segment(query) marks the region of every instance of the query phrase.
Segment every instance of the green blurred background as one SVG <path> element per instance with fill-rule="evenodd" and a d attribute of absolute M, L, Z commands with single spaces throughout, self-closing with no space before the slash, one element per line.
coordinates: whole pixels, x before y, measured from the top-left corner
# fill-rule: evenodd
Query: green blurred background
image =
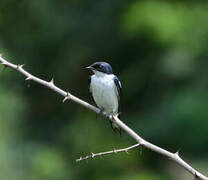
<path fill-rule="evenodd" d="M 208 1 L 199 0 L 195 1 L 179 0 L 174 1 L 122 0 L 118 1 L 106 0 L 99 1 L 93 0 L 86 1 L 82 0 L 18 0 L 0 0 L 0 50 L 4 57 L 14 63 L 19 64 L 24 63 L 26 70 L 48 81 L 54 76 L 56 85 L 89 102 L 94 103 L 88 91 L 87 80 L 90 73 L 82 68 L 96 61 L 107 61 L 113 66 L 114 72 L 121 80 L 123 87 L 122 105 L 123 109 L 122 120 L 147 140 L 172 152 L 180 150 L 182 157 L 203 173 L 208 174 L 208 57 Z M 141 155 L 139 150 L 132 150 L 129 155 L 119 154 L 76 164 L 75 159 L 93 152 L 97 152 L 126 147 L 136 143 L 125 134 L 121 138 L 111 130 L 109 123 L 88 110 L 71 102 L 62 103 L 62 97 L 35 83 L 25 82 L 22 75 L 10 69 L 0 70 L 0 180 L 7 180 L 99 180 L 189 180 L 194 178 L 174 163 L 144 148 Z"/>

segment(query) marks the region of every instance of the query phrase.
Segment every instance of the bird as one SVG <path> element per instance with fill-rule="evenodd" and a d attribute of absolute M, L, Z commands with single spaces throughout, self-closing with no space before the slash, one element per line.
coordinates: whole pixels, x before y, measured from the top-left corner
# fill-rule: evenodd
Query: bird
<path fill-rule="evenodd" d="M 89 75 L 88 81 L 89 89 L 96 104 L 100 109 L 102 114 L 104 111 L 108 115 L 119 115 L 119 119 L 120 117 L 121 104 L 120 102 L 121 90 L 122 88 L 121 83 L 116 75 L 113 74 L 112 68 L 110 64 L 106 62 L 96 62 L 85 68 L 90 69 L 94 74 L 90 76 Z M 111 126 L 114 131 L 118 131 L 121 137 L 121 129 L 118 125 L 111 121 L 110 122 Z"/>

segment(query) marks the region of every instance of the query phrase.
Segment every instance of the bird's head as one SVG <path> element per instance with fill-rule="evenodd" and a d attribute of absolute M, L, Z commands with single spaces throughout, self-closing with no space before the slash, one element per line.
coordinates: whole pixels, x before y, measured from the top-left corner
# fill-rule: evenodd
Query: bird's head
<path fill-rule="evenodd" d="M 87 67 L 86 68 L 86 69 L 90 69 L 91 70 L 95 73 L 97 72 L 101 72 L 105 74 L 112 74 L 113 72 L 112 73 L 112 69 L 111 65 L 105 62 L 96 62 L 91 65 Z"/>

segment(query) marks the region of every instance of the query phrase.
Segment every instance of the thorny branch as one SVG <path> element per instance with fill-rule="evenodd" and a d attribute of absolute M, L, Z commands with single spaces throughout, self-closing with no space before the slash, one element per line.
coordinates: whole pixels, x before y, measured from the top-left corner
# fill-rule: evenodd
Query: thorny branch
<path fill-rule="evenodd" d="M 155 145 L 147 141 L 141 137 L 125 124 L 116 116 L 108 116 L 107 118 L 115 123 L 121 128 L 139 144 L 139 145 L 143 147 L 151 150 L 166 157 L 175 162 L 186 170 L 190 173 L 197 179 L 204 180 L 208 180 L 208 177 L 205 176 L 196 170 L 187 163 L 180 157 L 178 152 L 174 153 L 170 152 Z M 0 57 L 0 63 L 5 67 L 9 67 L 19 72 L 25 76 L 26 76 L 26 81 L 28 80 L 36 82 L 44 86 L 49 88 L 55 92 L 63 96 L 64 96 L 63 102 L 67 100 L 70 100 L 80 105 L 85 107 L 90 110 L 96 112 L 94 113 L 100 114 L 100 109 L 94 106 L 93 106 L 88 103 L 61 89 L 56 86 L 53 79 L 50 81 L 45 81 L 31 74 L 22 68 L 25 65 L 21 64 L 16 65 L 12 63 L 11 63 L 4 59 L 4 58 Z"/>
<path fill-rule="evenodd" d="M 87 160 L 91 158 L 95 158 L 95 157 L 107 155 L 112 154 L 116 154 L 122 152 L 126 152 L 124 153 L 128 154 L 128 151 L 132 149 L 140 146 L 140 144 L 136 144 L 134 145 L 126 148 L 120 149 L 116 149 L 109 151 L 97 153 L 90 153 L 92 154 L 84 157 L 80 157 L 79 159 L 76 159 L 76 162 L 81 162 L 79 161 Z"/>

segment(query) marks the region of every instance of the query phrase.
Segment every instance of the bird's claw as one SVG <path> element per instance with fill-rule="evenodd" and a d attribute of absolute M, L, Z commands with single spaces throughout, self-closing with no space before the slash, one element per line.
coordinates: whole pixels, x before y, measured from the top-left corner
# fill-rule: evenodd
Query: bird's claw
<path fill-rule="evenodd" d="M 99 114 L 102 116 L 106 117 L 106 113 L 105 113 L 103 108 L 101 108 Z"/>
<path fill-rule="evenodd" d="M 110 115 L 105 112 L 103 108 L 101 108 L 99 114 L 104 117 L 107 118 L 109 118 Z"/>

